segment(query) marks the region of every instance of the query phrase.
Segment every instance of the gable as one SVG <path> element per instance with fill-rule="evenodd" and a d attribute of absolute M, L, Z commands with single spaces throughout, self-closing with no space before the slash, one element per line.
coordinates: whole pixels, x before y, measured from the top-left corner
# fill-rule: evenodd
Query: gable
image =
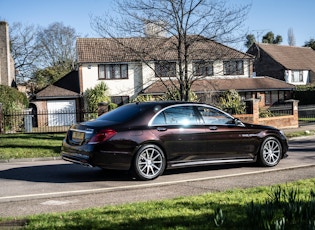
<path fill-rule="evenodd" d="M 315 52 L 312 48 L 308 47 L 283 46 L 279 45 L 269 44 L 264 43 L 261 43 L 257 44 L 253 44 L 259 47 L 257 48 L 262 50 L 277 62 L 283 66 L 287 69 L 292 70 L 310 70 L 315 71 Z"/>
<path fill-rule="evenodd" d="M 47 87 L 40 91 L 36 94 L 36 99 L 60 98 L 75 98 L 80 96 L 79 79 L 78 75 L 78 71 L 72 71 L 57 81 L 52 85 L 47 86 Z"/>

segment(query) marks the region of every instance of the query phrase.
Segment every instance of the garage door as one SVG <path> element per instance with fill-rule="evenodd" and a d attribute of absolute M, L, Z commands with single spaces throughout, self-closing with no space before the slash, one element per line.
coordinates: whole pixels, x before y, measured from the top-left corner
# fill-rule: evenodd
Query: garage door
<path fill-rule="evenodd" d="M 68 126 L 76 122 L 76 109 L 75 100 L 55 100 L 51 101 L 47 101 L 48 117 L 48 126 Z"/>

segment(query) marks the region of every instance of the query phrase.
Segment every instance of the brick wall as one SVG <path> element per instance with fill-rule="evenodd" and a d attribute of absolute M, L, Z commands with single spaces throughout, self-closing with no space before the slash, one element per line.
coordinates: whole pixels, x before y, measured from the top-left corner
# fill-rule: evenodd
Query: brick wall
<path fill-rule="evenodd" d="M 264 118 L 260 118 L 259 115 L 259 100 L 257 99 L 252 99 L 247 101 L 250 105 L 252 108 L 252 112 L 251 114 L 247 114 L 235 115 L 233 116 L 235 117 L 246 123 L 250 123 L 264 125 L 271 126 L 275 127 L 279 129 L 290 128 L 295 128 L 299 127 L 298 118 L 298 101 L 294 100 L 290 100 L 286 103 L 291 103 L 292 107 L 293 114 L 291 115 L 272 117 Z"/>

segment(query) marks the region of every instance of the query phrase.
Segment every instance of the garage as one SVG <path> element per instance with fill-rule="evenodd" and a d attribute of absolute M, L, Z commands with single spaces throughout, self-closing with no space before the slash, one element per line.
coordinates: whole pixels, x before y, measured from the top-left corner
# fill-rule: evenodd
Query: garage
<path fill-rule="evenodd" d="M 76 105 L 75 100 L 49 100 L 51 101 L 47 101 L 48 119 L 48 126 L 68 126 L 76 122 Z"/>

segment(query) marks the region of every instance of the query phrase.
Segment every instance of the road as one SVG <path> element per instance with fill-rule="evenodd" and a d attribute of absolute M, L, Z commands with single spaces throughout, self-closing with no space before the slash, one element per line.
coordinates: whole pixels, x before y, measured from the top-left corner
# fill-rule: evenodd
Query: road
<path fill-rule="evenodd" d="M 142 201 L 166 199 L 175 197 L 195 195 L 235 188 L 244 188 L 262 185 L 269 185 L 302 179 L 315 177 L 315 136 L 291 139 L 290 144 L 289 157 L 281 161 L 276 167 L 270 168 L 259 167 L 253 164 L 238 164 L 219 166 L 212 166 L 184 169 L 168 170 L 162 176 L 152 181 L 137 181 L 124 172 L 106 172 L 97 168 L 87 168 L 60 160 L 25 162 L 0 163 L 0 217 L 17 217 L 40 213 L 59 212 L 100 206 Z"/>

